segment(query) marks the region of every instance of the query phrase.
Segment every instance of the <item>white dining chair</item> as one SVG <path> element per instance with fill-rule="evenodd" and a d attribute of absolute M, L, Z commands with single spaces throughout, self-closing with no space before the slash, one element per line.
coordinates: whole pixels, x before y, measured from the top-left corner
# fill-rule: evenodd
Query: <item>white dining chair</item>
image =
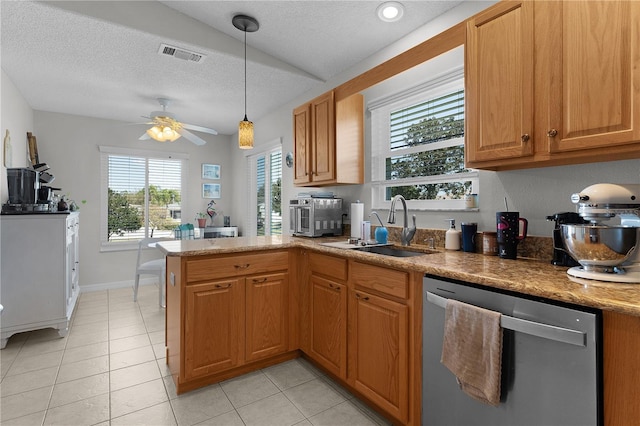
<path fill-rule="evenodd" d="M 159 279 L 159 305 L 164 308 L 163 295 L 165 286 L 166 262 L 164 255 L 162 258 L 142 262 L 142 251 L 148 249 L 155 247 L 156 242 L 169 240 L 166 238 L 144 238 L 140 240 L 139 245 L 136 266 L 136 270 L 134 286 L 134 302 L 137 301 L 137 297 L 139 285 L 140 275 L 156 275 Z"/>

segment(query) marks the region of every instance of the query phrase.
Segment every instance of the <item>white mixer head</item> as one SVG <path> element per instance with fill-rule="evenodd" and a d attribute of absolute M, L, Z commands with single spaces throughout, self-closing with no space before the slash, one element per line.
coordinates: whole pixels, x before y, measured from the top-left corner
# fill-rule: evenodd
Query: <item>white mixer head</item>
<path fill-rule="evenodd" d="M 640 184 L 618 184 L 600 183 L 589 186 L 578 193 L 572 194 L 571 199 L 572 202 L 579 205 L 578 214 L 588 220 L 594 222 L 604 219 L 608 219 L 617 215 L 624 217 L 632 216 L 640 220 Z"/>

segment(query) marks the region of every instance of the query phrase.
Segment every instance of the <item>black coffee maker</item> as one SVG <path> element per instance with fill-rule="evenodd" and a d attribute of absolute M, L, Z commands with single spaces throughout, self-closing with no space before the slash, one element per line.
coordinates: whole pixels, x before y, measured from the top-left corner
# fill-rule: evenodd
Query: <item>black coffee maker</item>
<path fill-rule="evenodd" d="M 545 217 L 549 221 L 555 221 L 555 226 L 553 232 L 553 241 L 554 247 L 553 258 L 551 262 L 553 265 L 570 267 L 579 266 L 579 263 L 570 256 L 567 252 L 562 249 L 564 248 L 563 239 L 561 233 L 561 224 L 587 224 L 588 222 L 577 213 L 573 212 L 563 212 Z"/>

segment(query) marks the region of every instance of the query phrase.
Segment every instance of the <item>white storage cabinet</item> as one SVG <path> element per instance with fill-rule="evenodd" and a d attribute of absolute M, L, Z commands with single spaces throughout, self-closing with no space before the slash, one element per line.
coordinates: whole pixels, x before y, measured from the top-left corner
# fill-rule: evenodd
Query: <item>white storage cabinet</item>
<path fill-rule="evenodd" d="M 4 308 L 0 321 L 0 348 L 5 348 L 8 338 L 17 333 L 45 328 L 56 328 L 61 337 L 66 336 L 79 292 L 79 212 L 23 215 L 0 215 L 1 261 L 0 301 Z"/>

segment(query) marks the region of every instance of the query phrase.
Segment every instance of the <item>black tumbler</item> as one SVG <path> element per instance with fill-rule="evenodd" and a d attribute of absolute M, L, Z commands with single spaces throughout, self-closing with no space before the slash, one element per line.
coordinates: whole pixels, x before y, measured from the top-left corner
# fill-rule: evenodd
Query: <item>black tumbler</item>
<path fill-rule="evenodd" d="M 524 218 L 519 218 L 519 212 L 497 212 L 496 217 L 498 252 L 499 258 L 510 259 L 517 259 L 517 244 L 527 236 L 527 231 L 528 221 Z M 521 221 L 523 224 L 523 229 L 522 234 L 520 234 L 519 225 Z"/>

